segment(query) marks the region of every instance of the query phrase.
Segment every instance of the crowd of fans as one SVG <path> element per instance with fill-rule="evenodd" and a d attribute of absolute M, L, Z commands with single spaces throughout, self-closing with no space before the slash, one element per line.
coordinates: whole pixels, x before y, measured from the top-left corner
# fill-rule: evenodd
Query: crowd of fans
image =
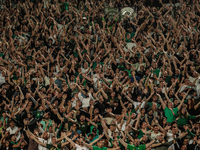
<path fill-rule="evenodd" d="M 160 1 L 148 0 L 60 0 L 0 0 L 0 113 L 0 150 L 54 150 L 69 149 L 86 150 L 90 149 L 97 150 L 190 150 L 200 150 L 200 80 L 200 34 L 200 0 L 194 0 Z M 118 13 L 110 20 L 104 12 L 104 8 L 122 8 L 128 6 L 137 8 L 137 16 L 126 16 L 122 19 Z"/>

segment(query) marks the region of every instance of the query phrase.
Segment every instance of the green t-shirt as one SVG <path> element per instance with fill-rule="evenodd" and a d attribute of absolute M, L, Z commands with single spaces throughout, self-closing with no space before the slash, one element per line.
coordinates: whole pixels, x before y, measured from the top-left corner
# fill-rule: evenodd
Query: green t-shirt
<path fill-rule="evenodd" d="M 90 125 L 90 133 L 92 133 L 92 129 L 97 127 L 93 126 L 95 125 Z M 96 123 L 96 124 L 101 126 L 101 123 L 97 122 L 99 123 Z M 97 133 L 99 136 L 99 130 L 97 128 Z"/>
<path fill-rule="evenodd" d="M 124 148 L 124 147 L 120 142 L 119 140 L 118 143 L 119 141 L 119 146 L 121 150 L 125 149 Z M 109 141 L 111 145 L 112 148 L 113 146 L 113 142 L 114 140 L 110 138 Z M 116 137 L 119 139 L 120 137 L 121 136 Z"/>
<path fill-rule="evenodd" d="M 156 74 L 158 78 L 160 71 L 160 69 L 155 69 L 157 70 L 153 70 L 153 74 Z"/>
<path fill-rule="evenodd" d="M 11 141 L 10 143 L 13 145 L 11 146 L 19 144 L 16 142 Z M 13 148 L 13 150 L 20 150 L 20 147 L 16 147 L 18 148 Z"/>
<path fill-rule="evenodd" d="M 128 31 L 125 36 L 126 38 L 126 43 L 130 43 L 131 42 L 131 38 L 135 36 L 135 32 L 129 33 Z M 127 35 L 130 34 L 130 38 L 128 39 Z"/>
<path fill-rule="evenodd" d="M 5 55 L 2 53 L 0 53 L 0 57 L 3 57 Z"/>
<path fill-rule="evenodd" d="M 147 104 L 148 108 L 152 108 L 153 104 L 153 102 L 148 102 Z M 157 108 L 161 107 L 159 106 L 161 105 L 157 103 Z"/>
<path fill-rule="evenodd" d="M 127 147 L 128 150 L 145 150 L 146 149 L 146 145 L 140 145 L 137 147 L 136 147 L 133 145 L 128 144 Z"/>
<path fill-rule="evenodd" d="M 132 76 L 131 73 L 133 71 L 126 69 L 124 70 L 127 71 L 130 78 Z"/>
<path fill-rule="evenodd" d="M 197 118 L 195 117 L 197 116 L 189 115 L 185 118 L 186 117 L 179 117 L 179 120 L 178 118 L 177 123 L 178 127 L 182 127 L 190 122 L 189 121 L 189 120 Z"/>
<path fill-rule="evenodd" d="M 124 71 L 126 69 L 124 65 L 119 64 L 117 67 L 118 68 L 120 68 L 118 69 Z"/>
<path fill-rule="evenodd" d="M 61 12 L 65 12 L 63 11 L 68 10 L 68 7 L 69 5 L 66 1 L 65 3 L 61 3 Z"/>
<path fill-rule="evenodd" d="M 132 113 L 136 113 L 136 110 L 134 109 L 132 109 L 130 113 L 131 116 Z M 129 116 L 129 113 L 127 113 L 127 116 Z"/>
<path fill-rule="evenodd" d="M 170 83 L 171 81 L 171 76 L 168 75 L 165 80 L 166 83 Z"/>
<path fill-rule="evenodd" d="M 69 119 L 65 118 L 64 119 L 64 123 L 68 123 L 68 130 L 72 129 L 71 128 L 72 125 L 73 127 L 73 122 L 67 120 Z M 75 120 L 74 119 L 74 121 L 75 121 Z"/>
<path fill-rule="evenodd" d="M 61 148 L 61 144 L 58 144 L 57 147 L 59 148 L 54 147 L 53 144 L 45 144 L 47 145 L 47 149 L 52 150 L 60 150 Z"/>
<path fill-rule="evenodd" d="M 176 120 L 175 114 L 176 116 L 178 112 L 178 107 L 174 108 L 173 107 L 174 116 L 171 110 L 167 107 L 165 107 L 164 113 L 165 111 L 165 115 L 167 118 L 167 122 L 171 123 L 172 122 Z"/>
<path fill-rule="evenodd" d="M 138 132 L 138 137 L 140 140 L 143 136 L 144 135 L 146 134 L 144 133 L 143 133 L 141 129 L 139 129 Z"/>
<path fill-rule="evenodd" d="M 84 134 L 87 133 L 88 125 L 87 121 L 86 123 L 85 121 L 82 125 L 80 122 L 78 122 L 79 128 L 80 131 L 81 129 L 82 135 L 86 135 Z"/>
<path fill-rule="evenodd" d="M 40 119 L 42 116 L 43 118 L 43 116 L 45 112 L 43 111 L 34 111 L 33 114 L 34 115 L 36 119 Z"/>
<path fill-rule="evenodd" d="M 94 146 L 93 145 L 93 150 L 107 150 L 109 148 L 105 147 L 99 148 L 100 147 Z"/>
<path fill-rule="evenodd" d="M 47 121 L 42 120 L 42 121 L 39 123 L 43 125 L 43 129 L 44 131 L 46 127 L 46 123 L 49 122 L 48 126 L 47 127 L 47 132 L 50 126 L 52 126 L 52 120 L 50 119 Z"/>

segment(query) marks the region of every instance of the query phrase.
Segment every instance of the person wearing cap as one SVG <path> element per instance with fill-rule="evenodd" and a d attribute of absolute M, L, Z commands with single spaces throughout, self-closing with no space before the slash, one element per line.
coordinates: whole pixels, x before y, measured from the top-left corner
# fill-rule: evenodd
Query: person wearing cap
<path fill-rule="evenodd" d="M 91 143 L 100 137 L 99 136 L 97 133 L 97 129 L 94 127 L 92 130 L 93 137 L 92 141 L 88 141 Z M 90 136 L 88 135 L 92 133 L 88 133 L 87 136 Z"/>

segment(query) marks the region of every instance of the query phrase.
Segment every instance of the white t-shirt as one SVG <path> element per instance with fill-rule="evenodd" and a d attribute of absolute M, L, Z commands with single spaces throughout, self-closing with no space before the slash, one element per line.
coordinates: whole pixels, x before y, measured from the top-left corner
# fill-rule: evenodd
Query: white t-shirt
<path fill-rule="evenodd" d="M 155 132 L 151 132 L 151 139 L 155 140 L 157 136 L 161 134 L 161 132 L 158 132 L 156 135 Z"/>
<path fill-rule="evenodd" d="M 87 69 L 82 68 L 81 69 L 81 70 L 83 74 L 87 72 L 88 70 L 89 68 L 90 70 L 89 66 Z"/>
<path fill-rule="evenodd" d="M 7 128 L 6 131 L 9 131 L 10 134 L 15 134 L 19 128 L 16 126 L 15 125 L 13 129 L 10 127 Z M 16 137 L 16 141 L 18 141 L 20 139 L 21 135 L 21 133 L 19 131 Z"/>
<path fill-rule="evenodd" d="M 44 77 L 45 85 L 45 86 L 50 85 L 50 78 L 46 76 Z"/>
<path fill-rule="evenodd" d="M 142 102 L 135 102 L 133 103 L 134 107 L 135 108 Z M 141 104 L 141 108 L 144 108 L 145 106 L 145 101 Z M 139 109 L 138 109 L 136 113 L 139 113 Z"/>
<path fill-rule="evenodd" d="M 85 146 L 81 147 L 80 145 L 75 144 L 76 150 L 90 150 Z"/>
<path fill-rule="evenodd" d="M 47 140 L 40 138 L 37 139 L 40 141 L 40 142 L 50 144 L 51 143 L 51 139 L 50 138 Z M 38 145 L 38 150 L 49 150 L 47 148 L 42 146 L 39 144 Z"/>
<path fill-rule="evenodd" d="M 89 97 L 88 98 L 84 98 L 79 91 L 78 97 L 82 103 L 82 107 L 85 108 L 86 106 L 86 108 L 90 106 L 89 103 L 91 99 L 93 100 L 94 99 L 91 94 L 92 93 L 89 93 Z"/>
<path fill-rule="evenodd" d="M 4 83 L 5 83 L 5 76 L 4 78 L 1 72 L 0 75 L 0 85 Z"/>
<path fill-rule="evenodd" d="M 173 134 L 168 131 L 167 134 L 167 142 L 169 142 L 173 140 L 174 140 L 173 135 Z M 174 144 L 172 144 L 169 148 L 173 149 L 174 150 L 175 150 Z M 175 137 L 176 139 L 176 134 Z"/>

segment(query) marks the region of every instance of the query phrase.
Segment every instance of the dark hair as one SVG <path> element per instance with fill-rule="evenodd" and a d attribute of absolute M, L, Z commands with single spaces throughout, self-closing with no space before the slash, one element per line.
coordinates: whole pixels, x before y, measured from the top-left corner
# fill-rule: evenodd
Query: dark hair
<path fill-rule="evenodd" d="M 154 126 L 153 124 L 153 128 L 156 127 L 157 127 L 159 126 L 155 124 Z"/>
<path fill-rule="evenodd" d="M 144 123 L 148 123 L 146 121 L 142 121 L 140 125 L 141 127 L 143 124 Z"/>
<path fill-rule="evenodd" d="M 161 118 L 159 124 L 162 125 L 160 126 L 164 128 L 167 124 L 168 123 L 164 124 L 163 125 L 163 120 L 168 118 L 164 117 L 162 117 L 162 120 Z"/>
<path fill-rule="evenodd" d="M 171 124 L 171 129 L 172 129 L 174 124 L 177 124 L 174 120 Z"/>
<path fill-rule="evenodd" d="M 188 114 L 187 115 L 186 108 L 185 107 L 181 107 L 181 108 L 178 113 L 179 113 L 179 117 L 182 117 L 187 118 Z M 183 115 L 182 112 L 181 113 L 182 109 L 185 109 L 185 113 Z"/>
<path fill-rule="evenodd" d="M 193 98 L 189 98 L 191 99 L 188 99 L 188 101 L 191 100 L 191 108 L 193 108 L 195 103 Z M 188 106 L 189 108 L 189 105 Z"/>
<path fill-rule="evenodd" d="M 91 133 L 87 136 L 89 137 L 90 136 L 94 137 L 94 134 Z"/>
<path fill-rule="evenodd" d="M 102 140 L 104 139 L 100 139 L 100 140 L 97 141 L 99 142 L 104 141 Z"/>
<path fill-rule="evenodd" d="M 32 115 L 34 114 L 31 112 L 28 112 L 27 115 L 29 114 Z"/>

